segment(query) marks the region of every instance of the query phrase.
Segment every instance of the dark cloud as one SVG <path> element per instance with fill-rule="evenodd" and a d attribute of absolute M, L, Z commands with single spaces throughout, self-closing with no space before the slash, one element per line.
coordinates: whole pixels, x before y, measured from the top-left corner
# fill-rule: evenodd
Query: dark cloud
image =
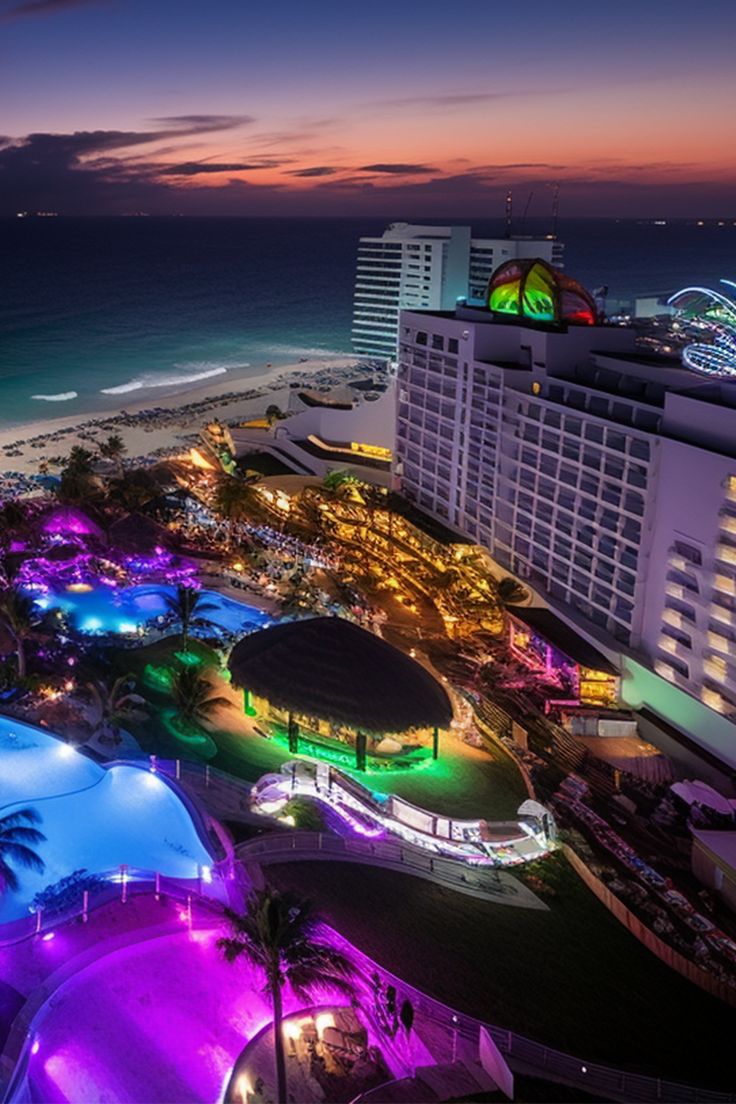
<path fill-rule="evenodd" d="M 328 166 L 316 166 L 297 170 L 290 172 L 292 176 L 305 178 L 324 177 L 330 176 L 340 171 L 336 168 Z"/>
<path fill-rule="evenodd" d="M 360 167 L 357 171 L 364 172 L 394 175 L 412 175 L 427 174 L 437 172 L 437 169 L 422 164 L 400 163 L 379 163 Z"/>
<path fill-rule="evenodd" d="M 242 171 L 251 171 L 275 167 L 282 163 L 278 161 L 244 163 L 188 162 L 177 165 L 167 166 L 158 171 L 160 175 L 181 176 L 193 176 L 201 174 L 207 174 Z"/>
<path fill-rule="evenodd" d="M 436 109 L 464 107 L 493 102 L 542 95 L 563 94 L 567 89 L 559 87 L 540 89 L 511 88 L 473 92 L 424 95 L 375 101 L 365 106 L 369 108 L 427 108 Z"/>
<path fill-rule="evenodd" d="M 188 134 L 204 133 L 209 131 L 227 129 L 256 122 L 255 117 L 248 115 L 208 114 L 191 114 L 185 115 L 157 117 L 151 120 L 156 127 L 165 129 L 172 128 Z"/>
<path fill-rule="evenodd" d="M 165 166 L 158 164 L 129 162 L 117 152 L 165 140 L 230 129 L 251 119 L 245 116 L 182 116 L 161 120 L 159 129 L 151 131 L 81 131 L 68 134 L 33 133 L 18 141 L 6 140 L 0 144 L 0 193 L 3 211 L 48 209 L 89 214 L 111 212 L 144 206 L 153 198 L 163 198 L 162 189 L 166 186 L 156 183 L 155 178 Z"/>
<path fill-rule="evenodd" d="M 29 17 L 47 15 L 73 8 L 109 2 L 106 0 L 24 0 L 24 2 L 17 4 L 5 12 L 0 12 L 0 21 L 7 21 Z"/>
<path fill-rule="evenodd" d="M 519 162 L 517 163 L 505 163 L 485 165 L 480 167 L 482 171 L 494 172 L 499 171 L 537 169 L 542 169 L 556 171 L 560 171 L 564 170 L 566 166 L 558 164 L 530 162 Z"/>

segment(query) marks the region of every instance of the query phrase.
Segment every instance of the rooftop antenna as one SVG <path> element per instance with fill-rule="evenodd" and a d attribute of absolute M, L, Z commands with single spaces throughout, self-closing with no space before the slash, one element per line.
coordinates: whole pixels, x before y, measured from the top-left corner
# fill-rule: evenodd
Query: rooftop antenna
<path fill-rule="evenodd" d="M 552 240 L 557 240 L 557 239 L 559 204 L 559 198 L 560 184 L 556 180 L 553 184 L 552 217 Z"/>
<path fill-rule="evenodd" d="M 528 195 L 522 217 L 521 230 L 522 234 L 524 233 L 526 226 L 526 221 L 531 202 L 534 195 L 534 191 L 535 190 L 531 189 Z"/>
<path fill-rule="evenodd" d="M 506 194 L 505 207 L 505 236 L 507 239 L 511 238 L 512 224 L 512 191 L 509 189 Z"/>

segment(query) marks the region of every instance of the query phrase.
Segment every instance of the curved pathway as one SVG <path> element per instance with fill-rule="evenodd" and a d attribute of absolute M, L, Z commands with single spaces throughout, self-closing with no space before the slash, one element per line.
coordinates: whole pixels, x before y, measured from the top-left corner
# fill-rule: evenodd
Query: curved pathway
<path fill-rule="evenodd" d="M 222 929 L 217 907 L 197 900 L 191 932 L 174 901 L 157 901 L 143 891 L 134 903 L 111 902 L 90 914 L 89 924 L 65 925 L 51 944 L 38 939 L 28 941 L 25 975 L 28 999 L 17 1019 L 2 1061 L 7 1075 L 17 1062 L 17 1071 L 2 1099 L 95 1104 L 113 1079 L 122 1099 L 147 1099 L 159 1102 L 214 1100 L 244 1043 L 266 1023 L 270 1013 L 263 1002 L 261 981 L 248 969 L 226 965 L 214 943 Z M 480 1027 L 486 1027 L 513 1070 L 582 1089 L 596 1098 L 625 1102 L 696 1101 L 731 1104 L 736 1096 L 668 1082 L 586 1062 L 454 1010 L 409 985 L 374 962 L 335 931 L 329 935 L 354 960 L 360 1000 L 371 1003 L 370 977 L 377 972 L 384 984 L 394 984 L 402 998 L 409 996 L 415 1011 L 415 1030 L 430 1048 L 436 1063 L 473 1059 L 477 1054 Z M 182 1039 L 188 1056 L 186 1068 L 181 1067 Z"/>
<path fill-rule="evenodd" d="M 324 860 L 366 864 L 386 868 L 429 880 L 447 888 L 475 897 L 511 906 L 544 910 L 549 908 L 534 893 L 513 876 L 496 868 L 473 866 L 430 854 L 426 851 L 395 840 L 369 840 L 336 836 L 331 834 L 304 831 L 274 832 L 235 847 L 236 856 L 246 864 L 255 863 L 262 865 L 300 861 Z"/>

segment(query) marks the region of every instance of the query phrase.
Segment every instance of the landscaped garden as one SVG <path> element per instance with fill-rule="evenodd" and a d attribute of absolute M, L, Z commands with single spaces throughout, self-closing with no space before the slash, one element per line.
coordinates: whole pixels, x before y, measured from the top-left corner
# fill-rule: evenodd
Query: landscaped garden
<path fill-rule="evenodd" d="M 310 895 L 332 925 L 383 966 L 443 1002 L 499 1026 L 506 1027 L 582 1058 L 649 1074 L 730 1090 L 734 1081 L 730 1050 L 723 1043 L 736 1028 L 736 1011 L 697 989 L 660 962 L 628 933 L 591 894 L 561 856 L 545 860 L 543 877 L 549 888 L 549 912 L 509 908 L 464 897 L 410 876 L 366 867 L 310 863 L 273 866 L 267 871 L 270 883 Z"/>

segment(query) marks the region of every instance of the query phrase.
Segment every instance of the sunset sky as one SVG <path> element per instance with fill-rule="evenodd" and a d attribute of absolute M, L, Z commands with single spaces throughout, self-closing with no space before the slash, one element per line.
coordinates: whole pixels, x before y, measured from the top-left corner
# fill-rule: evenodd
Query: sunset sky
<path fill-rule="evenodd" d="M 537 215 L 549 210 L 552 182 L 560 183 L 563 215 L 736 216 L 736 3 L 719 0 L 620 0 L 615 4 L 523 0 L 467 5 L 406 0 L 268 2 L 237 0 L 0 0 L 0 213 L 46 208 L 69 214 L 170 213 L 209 214 L 363 214 L 438 217 L 499 216 L 507 187 Z"/>

